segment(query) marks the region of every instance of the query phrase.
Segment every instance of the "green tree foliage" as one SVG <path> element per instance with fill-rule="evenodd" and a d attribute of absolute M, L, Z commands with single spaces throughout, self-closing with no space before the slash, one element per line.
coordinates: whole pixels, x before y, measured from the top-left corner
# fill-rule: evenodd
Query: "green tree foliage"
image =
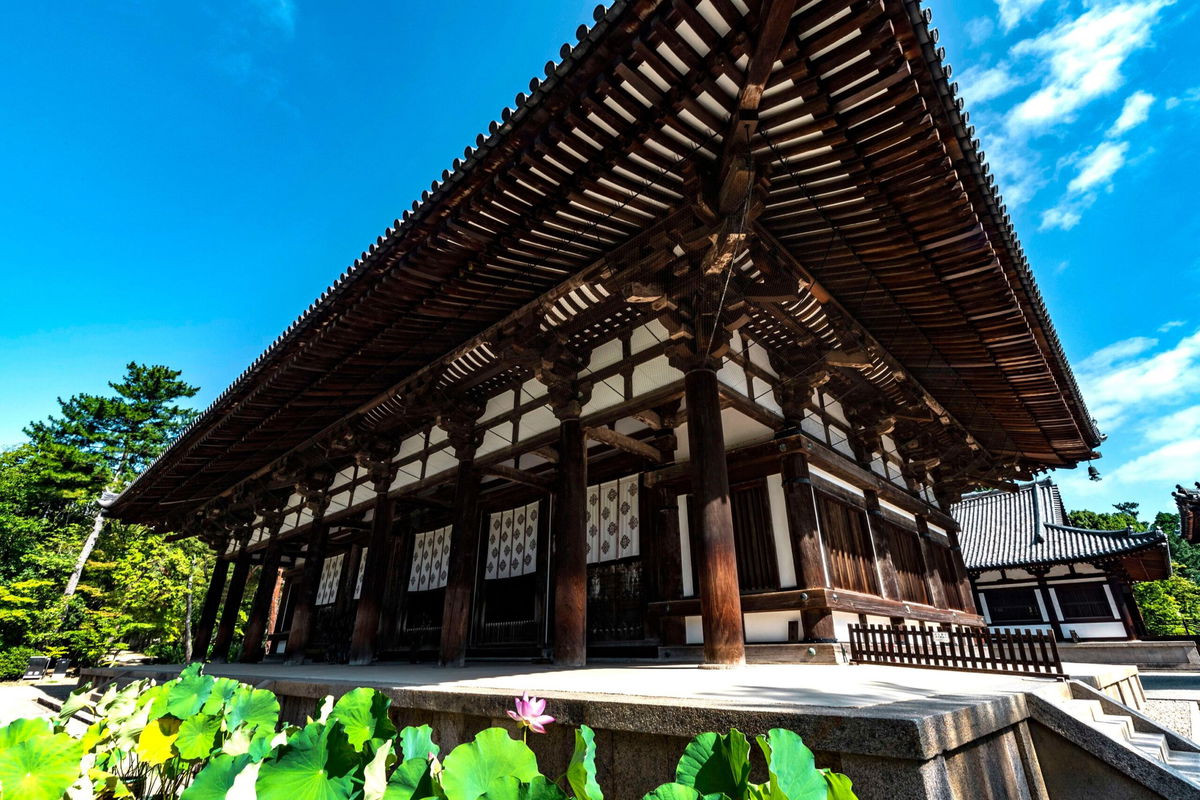
<path fill-rule="evenodd" d="M 179 379 L 181 371 L 158 365 L 143 365 L 130 361 L 123 381 L 108 383 L 116 395 L 76 394 L 65 401 L 59 398 L 61 416 L 30 424 L 24 431 L 36 446 L 48 443 L 70 447 L 101 458 L 118 484 L 127 483 L 151 463 L 197 414 L 195 410 L 176 404 L 178 400 L 194 397 L 200 389 Z"/>
<path fill-rule="evenodd" d="M 1178 513 L 1158 512 L 1152 525 L 1139 519 L 1139 503 L 1124 502 L 1113 504 L 1114 512 L 1098 512 L 1087 510 L 1069 511 L 1068 523 L 1073 526 L 1098 530 L 1124 530 L 1145 531 L 1155 527 L 1165 532 L 1172 560 L 1173 575 L 1165 580 L 1138 583 L 1134 587 L 1134 595 L 1148 632 L 1153 635 L 1179 635 L 1200 633 L 1200 547 L 1184 540 L 1180 533 L 1180 522 Z"/>
<path fill-rule="evenodd" d="M 180 379 L 180 371 L 163 366 L 129 363 L 122 380 L 110 383 L 111 395 L 77 394 L 59 402 L 59 414 L 26 426 L 29 442 L 0 453 L 0 649 L 31 645 L 50 655 L 66 654 L 78 661 L 94 662 L 121 646 L 152 650 L 178 646 L 183 634 L 189 574 L 197 590 L 202 593 L 213 556 L 196 541 L 172 543 L 144 528 L 110 520 L 87 559 L 76 594 L 64 599 L 63 588 L 92 529 L 99 495 L 106 488 L 119 491 L 167 447 L 196 414 L 180 403 L 196 395 L 197 388 Z"/>

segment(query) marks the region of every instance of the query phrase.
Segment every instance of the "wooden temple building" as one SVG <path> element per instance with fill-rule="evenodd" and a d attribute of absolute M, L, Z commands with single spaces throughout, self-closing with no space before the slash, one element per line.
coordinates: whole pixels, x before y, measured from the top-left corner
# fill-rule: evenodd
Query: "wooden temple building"
<path fill-rule="evenodd" d="M 1180 518 L 1180 534 L 1187 541 L 1193 543 L 1200 543 L 1200 482 L 1196 482 L 1193 488 L 1186 488 L 1181 485 L 1177 485 L 1173 497 L 1176 502 Z"/>
<path fill-rule="evenodd" d="M 110 513 L 179 536 L 199 536 L 219 553 L 196 637 L 197 652 L 226 658 L 249 577 L 259 570 L 242 656 L 367 662 L 425 654 L 452 665 L 477 656 L 544 657 L 572 666 L 592 655 L 651 655 L 661 646 L 700 644 L 711 665 L 739 665 L 747 642 L 832 642 L 854 621 L 981 625 L 948 508 L 963 494 L 1092 458 L 1101 439 L 1084 405 L 925 11 L 914 0 L 616 0 L 586 27 L 381 237 L 122 494 Z"/>
<path fill-rule="evenodd" d="M 989 491 L 970 494 L 950 508 L 959 525 L 964 561 L 976 592 L 977 606 L 990 627 L 1002 630 L 1045 630 L 1060 640 L 1113 640 L 1140 639 L 1147 633 L 1131 589 L 1135 582 L 1165 579 L 1171 575 L 1171 562 L 1166 534 L 1161 530 L 1093 530 L 1070 526 L 1058 487 L 1048 479 L 1021 486 L 1017 491 Z"/>

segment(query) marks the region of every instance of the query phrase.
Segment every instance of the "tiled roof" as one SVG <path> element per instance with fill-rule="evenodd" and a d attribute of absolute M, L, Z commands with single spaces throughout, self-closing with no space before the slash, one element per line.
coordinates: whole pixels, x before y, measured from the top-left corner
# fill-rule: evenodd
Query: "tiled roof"
<path fill-rule="evenodd" d="M 967 569 L 984 569 L 1019 566 L 1060 564 L 1128 554 L 1151 548 L 1166 548 L 1166 536 L 1160 529 L 1137 533 L 1131 530 L 1105 531 L 1069 527 L 1058 487 L 1048 479 L 1022 486 L 1016 491 L 993 491 L 969 495 L 951 508 L 951 513 L 961 527 L 959 537 Z"/>

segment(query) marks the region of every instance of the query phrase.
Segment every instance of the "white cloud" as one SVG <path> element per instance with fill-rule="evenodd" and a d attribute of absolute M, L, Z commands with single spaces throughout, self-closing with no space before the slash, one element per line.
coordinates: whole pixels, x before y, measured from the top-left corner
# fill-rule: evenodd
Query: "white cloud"
<path fill-rule="evenodd" d="M 1181 409 L 1170 414 L 1150 421 L 1145 425 L 1144 434 L 1147 441 L 1156 442 L 1171 442 L 1189 438 L 1200 438 L 1200 404 Z"/>
<path fill-rule="evenodd" d="M 1130 95 L 1124 103 L 1121 113 L 1116 122 L 1110 130 L 1109 135 L 1114 137 L 1122 134 L 1143 123 L 1148 117 L 1149 111 L 1155 100 L 1154 96 L 1146 92 L 1139 90 Z"/>
<path fill-rule="evenodd" d="M 1200 331 L 1185 337 L 1168 349 L 1152 353 L 1159 340 L 1145 337 L 1133 337 L 1110 345 L 1078 363 L 1078 374 L 1083 393 L 1102 429 L 1110 431 L 1120 427 L 1131 414 L 1152 412 L 1154 405 L 1167 405 L 1200 392 Z"/>
<path fill-rule="evenodd" d="M 957 77 L 964 100 L 971 104 L 982 104 L 1005 94 L 1018 85 L 1020 82 L 1005 65 L 979 70 L 970 70 Z"/>
<path fill-rule="evenodd" d="M 1008 118 L 1009 130 L 1035 133 L 1060 122 L 1072 120 L 1075 112 L 1090 102 L 1119 88 L 1125 80 L 1121 68 L 1132 53 L 1150 44 L 1150 32 L 1159 12 L 1173 0 L 1136 0 L 1131 2 L 1092 8 L 1073 20 L 1067 20 L 1039 36 L 1018 42 L 1011 51 L 1015 56 L 1048 62 L 1049 73 L 1038 90 L 1014 108 Z M 1001 18 L 1003 23 L 1005 10 L 1002 5 Z"/>
<path fill-rule="evenodd" d="M 1186 322 L 1182 320 L 1171 320 L 1164 323 L 1157 328 L 1158 333 L 1165 333 L 1177 327 L 1182 327 Z"/>
<path fill-rule="evenodd" d="M 1045 0 L 997 0 L 1001 25 L 1005 31 L 1009 31 L 1036 12 L 1038 8 L 1044 4 Z"/>
<path fill-rule="evenodd" d="M 978 17 L 967 22 L 965 26 L 965 31 L 970 41 L 974 45 L 978 45 L 987 41 L 991 36 L 994 30 L 994 25 L 990 19 L 986 17 Z"/>
<path fill-rule="evenodd" d="M 1124 163 L 1129 146 L 1128 142 L 1105 141 L 1081 158 L 1078 174 L 1068 185 L 1068 191 L 1074 193 L 1083 193 L 1099 186 L 1108 184 L 1115 173 Z"/>
<path fill-rule="evenodd" d="M 1081 220 L 1081 212 L 1073 208 L 1070 204 L 1064 203 L 1046 210 L 1043 212 L 1039 230 L 1047 230 L 1058 229 L 1066 231 L 1075 227 Z"/>
<path fill-rule="evenodd" d="M 1178 439 L 1120 465 L 1107 476 L 1115 483 L 1123 484 L 1132 484 L 1158 482 L 1172 488 L 1175 484 L 1189 484 L 1200 471 L 1200 436 L 1183 439 Z"/>
<path fill-rule="evenodd" d="M 1194 104 L 1200 102 L 1200 87 L 1195 87 L 1188 90 L 1179 96 L 1173 96 L 1166 99 L 1165 106 L 1167 110 L 1172 110 L 1182 105 L 1189 104 Z"/>

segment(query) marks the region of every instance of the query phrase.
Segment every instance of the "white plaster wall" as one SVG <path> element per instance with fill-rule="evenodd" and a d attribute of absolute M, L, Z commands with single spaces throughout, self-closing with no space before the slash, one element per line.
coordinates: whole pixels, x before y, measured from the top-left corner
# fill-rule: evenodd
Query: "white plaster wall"
<path fill-rule="evenodd" d="M 840 611 L 833 611 L 832 614 L 836 638 L 840 641 L 849 641 L 849 635 L 848 626 L 852 624 L 858 624 L 859 620 L 858 615 L 853 613 Z"/>
<path fill-rule="evenodd" d="M 771 518 L 773 538 L 777 561 L 780 584 L 781 588 L 797 587 L 798 583 L 786 512 L 786 504 L 781 474 L 767 476 L 766 482 Z"/>
<path fill-rule="evenodd" d="M 687 616 L 685 619 L 685 640 L 687 644 L 701 644 L 703 640 L 702 620 L 700 616 Z"/>
<path fill-rule="evenodd" d="M 860 497 L 864 495 L 863 490 L 853 484 L 848 482 L 833 474 L 811 464 L 809 466 L 810 474 L 824 480 Z"/>
<path fill-rule="evenodd" d="M 794 621 L 801 624 L 801 636 L 803 632 L 800 611 L 747 612 L 744 616 L 745 635 L 747 643 L 775 643 L 788 641 L 788 623 Z"/>
<path fill-rule="evenodd" d="M 665 355 L 660 355 L 634 367 L 632 381 L 632 390 L 635 397 L 648 393 L 681 378 L 683 374 L 670 366 L 668 359 Z"/>
<path fill-rule="evenodd" d="M 689 495 L 680 495 L 678 500 L 679 529 L 681 556 L 682 583 L 683 595 L 687 597 L 693 596 L 696 592 L 693 582 L 692 558 L 690 548 L 689 521 L 687 510 Z"/>

